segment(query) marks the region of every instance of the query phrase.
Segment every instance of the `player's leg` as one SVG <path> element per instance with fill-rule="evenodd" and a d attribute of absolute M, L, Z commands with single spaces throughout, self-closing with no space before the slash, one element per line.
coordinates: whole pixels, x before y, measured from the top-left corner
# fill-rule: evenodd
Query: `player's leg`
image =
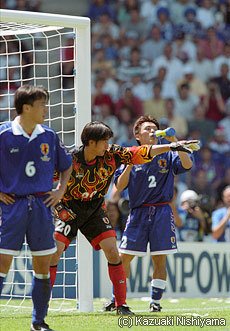
<path fill-rule="evenodd" d="M 61 257 L 63 252 L 68 248 L 72 240 L 76 238 L 77 234 L 77 221 L 76 216 L 72 210 L 68 208 L 61 202 L 55 207 L 55 231 L 54 235 L 56 240 L 57 250 L 53 255 L 51 259 L 50 269 L 50 273 L 51 287 L 53 287 L 55 283 L 59 261 Z"/>
<path fill-rule="evenodd" d="M 62 255 L 62 254 L 66 248 L 65 244 L 62 242 L 58 240 L 56 240 L 57 250 L 52 256 L 51 258 L 50 265 L 50 270 L 49 268 L 50 275 L 50 279 L 51 287 L 53 287 L 55 283 L 57 271 L 58 264 L 60 259 Z"/>
<path fill-rule="evenodd" d="M 45 324 L 44 320 L 46 316 L 48 307 L 48 303 L 50 299 L 51 291 L 49 269 L 52 254 L 42 256 L 33 256 L 33 267 L 34 273 L 32 283 L 32 299 L 33 303 L 32 322 L 33 327 L 31 327 L 31 330 L 36 329 L 36 325 L 40 326 Z"/>
<path fill-rule="evenodd" d="M 90 216 L 79 228 L 82 233 L 96 250 L 103 250 L 108 262 L 108 271 L 110 279 L 114 287 L 115 299 L 116 300 L 117 314 L 128 315 L 134 314 L 129 310 L 129 308 L 126 304 L 126 277 L 125 273 L 117 247 L 116 240 L 116 233 L 111 224 L 107 216 L 105 209 L 100 206 L 98 208 L 98 204 L 92 205 L 90 211 L 90 205 L 87 211 Z"/>
<path fill-rule="evenodd" d="M 116 238 L 114 237 L 110 237 L 105 239 L 104 239 L 99 243 L 102 250 L 103 250 L 105 255 L 108 262 L 108 268 L 109 276 L 114 287 L 114 293 L 117 307 L 126 303 L 126 277 L 124 269 L 118 251 L 116 244 Z"/>
<path fill-rule="evenodd" d="M 151 293 L 150 310 L 151 312 L 155 312 L 161 311 L 160 301 L 163 295 L 166 285 L 166 255 L 155 255 L 157 256 L 152 256 L 152 260 L 154 269 L 151 284 Z"/>
<path fill-rule="evenodd" d="M 26 238 L 32 254 L 33 269 L 34 271 L 32 283 L 32 299 L 33 305 L 32 318 L 31 331 L 40 330 L 51 330 L 44 320 L 47 314 L 49 300 L 50 300 L 51 291 L 49 270 L 52 254 L 56 252 L 57 249 L 53 235 L 54 231 L 53 216 L 50 208 L 48 208 L 44 205 L 43 198 L 34 197 L 34 198 L 30 200 L 29 208 L 30 206 L 29 220 L 26 233 Z"/>
<path fill-rule="evenodd" d="M 135 257 L 132 255 L 124 254 L 120 254 L 120 255 L 125 272 L 126 276 L 126 278 L 129 278 L 130 272 L 130 264 L 132 260 Z M 114 287 L 112 287 L 112 295 L 111 300 L 104 305 L 104 311 L 113 311 L 115 308 L 115 302 Z"/>
<path fill-rule="evenodd" d="M 177 252 L 174 221 L 172 211 L 170 205 L 163 205 L 155 207 L 155 213 L 151 217 L 150 244 L 150 253 L 152 257 L 152 260 L 154 267 L 153 277 L 151 283 L 151 291 L 150 308 L 150 312 L 157 312 L 161 311 L 160 301 L 163 295 L 166 285 L 166 256 Z"/>
<path fill-rule="evenodd" d="M 7 205 L 0 201 L 1 218 L 0 225 L 1 240 L 0 241 L 0 294 L 1 296 L 3 286 L 3 282 L 10 268 L 12 262 L 13 256 L 19 255 L 24 241 L 25 233 L 25 227 L 26 229 L 25 220 L 27 215 L 27 211 L 28 207 L 22 199 L 17 199 L 13 204 Z"/>
<path fill-rule="evenodd" d="M 10 268 L 10 266 L 12 262 L 13 257 L 12 255 L 0 254 L 0 286 L 0 297 L 1 295 L 3 286 L 3 282 Z"/>
<path fill-rule="evenodd" d="M 136 256 L 134 255 L 133 255 L 121 253 L 121 255 L 120 253 L 121 258 L 124 268 L 126 276 L 126 278 L 129 278 L 130 274 L 130 264 L 133 259 Z"/>

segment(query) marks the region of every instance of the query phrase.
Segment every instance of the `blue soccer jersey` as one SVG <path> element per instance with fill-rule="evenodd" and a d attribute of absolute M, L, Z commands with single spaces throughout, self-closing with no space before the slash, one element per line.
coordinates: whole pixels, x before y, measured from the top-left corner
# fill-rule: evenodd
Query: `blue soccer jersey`
<path fill-rule="evenodd" d="M 177 152 L 168 152 L 154 157 L 152 161 L 148 163 L 138 165 L 134 165 L 131 171 L 128 186 L 130 209 L 136 208 L 144 204 L 153 204 L 165 202 L 171 202 L 173 195 L 174 179 L 174 175 L 188 171 L 182 167 L 180 159 Z M 123 164 L 115 173 L 115 184 L 120 174 L 124 171 L 125 167 Z"/>
<path fill-rule="evenodd" d="M 46 192 L 52 190 L 54 170 L 62 172 L 71 166 L 72 160 L 66 149 L 59 139 L 56 133 L 51 129 L 44 125 L 37 125 L 30 137 L 18 123 L 18 117 L 12 122 L 8 122 L 0 126 L 0 192 L 18 195 L 25 195 L 40 192 Z"/>

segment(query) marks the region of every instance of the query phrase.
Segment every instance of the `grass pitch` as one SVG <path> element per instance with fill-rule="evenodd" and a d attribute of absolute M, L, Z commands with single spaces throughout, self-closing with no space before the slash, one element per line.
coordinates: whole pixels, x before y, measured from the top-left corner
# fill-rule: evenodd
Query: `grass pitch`
<path fill-rule="evenodd" d="M 218 331 L 230 331 L 230 298 L 220 299 L 221 298 L 177 299 L 163 299 L 162 302 L 163 309 L 161 313 L 149 313 L 148 310 L 149 301 L 144 298 L 142 299 L 129 299 L 128 304 L 135 313 L 134 317 L 118 317 L 115 312 L 109 313 L 102 313 L 102 307 L 106 299 L 96 299 L 94 302 L 94 313 L 80 313 L 76 310 L 74 301 L 64 301 L 53 300 L 46 321 L 55 331 L 93 331 L 106 330 L 110 331 L 125 330 L 133 330 L 176 331 L 182 331 L 186 330 L 191 331 L 199 330 Z M 0 331 L 30 331 L 31 315 L 31 301 L 29 300 L 23 302 L 15 300 L 11 301 L 9 305 L 5 306 L 5 300 L 0 300 Z"/>

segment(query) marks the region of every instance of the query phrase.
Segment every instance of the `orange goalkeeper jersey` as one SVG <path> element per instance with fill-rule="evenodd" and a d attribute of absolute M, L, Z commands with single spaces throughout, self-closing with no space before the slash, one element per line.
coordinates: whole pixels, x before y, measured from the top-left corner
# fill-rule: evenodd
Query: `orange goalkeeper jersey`
<path fill-rule="evenodd" d="M 150 150 L 151 146 L 147 145 L 128 147 L 123 147 L 116 145 L 111 145 L 104 155 L 105 156 L 99 156 L 90 164 L 86 163 L 84 156 L 83 146 L 73 150 L 72 152 L 73 164 L 73 168 L 63 200 L 68 201 L 74 199 L 82 201 L 89 201 L 93 199 L 99 199 L 104 197 L 107 192 L 115 171 L 121 164 L 142 164 L 151 161 Z"/>

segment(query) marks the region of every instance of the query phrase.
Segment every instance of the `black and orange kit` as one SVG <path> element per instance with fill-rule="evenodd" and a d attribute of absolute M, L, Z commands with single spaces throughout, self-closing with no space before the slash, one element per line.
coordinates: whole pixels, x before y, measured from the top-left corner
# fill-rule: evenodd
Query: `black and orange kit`
<path fill-rule="evenodd" d="M 96 250 L 100 249 L 99 245 L 100 241 L 109 237 L 115 237 L 116 234 L 107 216 L 104 199 L 109 187 L 115 171 L 121 164 L 142 164 L 151 161 L 150 150 L 151 146 L 147 145 L 128 147 L 123 147 L 116 145 L 111 145 L 103 156 L 98 156 L 92 163 L 86 163 L 84 156 L 84 147 L 82 146 L 72 151 L 73 165 L 73 169 L 63 198 L 59 204 L 55 207 L 55 238 L 64 243 L 67 249 L 69 243 L 76 237 L 78 228 Z"/>

